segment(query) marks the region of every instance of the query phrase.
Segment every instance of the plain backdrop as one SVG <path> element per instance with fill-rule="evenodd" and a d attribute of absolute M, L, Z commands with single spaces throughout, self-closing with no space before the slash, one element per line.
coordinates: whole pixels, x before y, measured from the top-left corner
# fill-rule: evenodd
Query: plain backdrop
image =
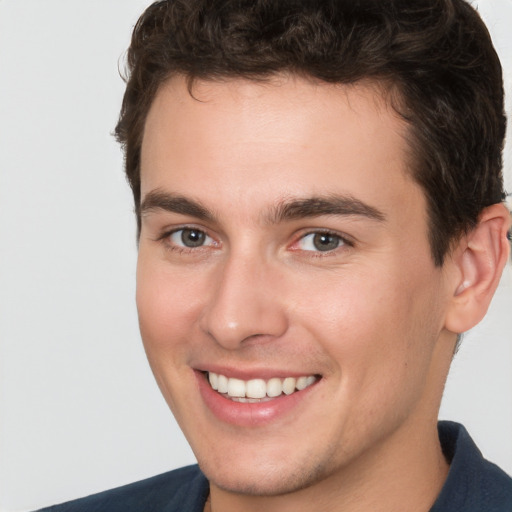
<path fill-rule="evenodd" d="M 0 511 L 7 512 L 30 510 L 140 479 L 194 461 L 193 456 L 154 383 L 139 337 L 134 299 L 136 249 L 131 194 L 122 173 L 122 155 L 111 134 L 115 125 L 124 87 L 118 73 L 135 19 L 150 2 L 141 0 L 0 0 Z M 512 474 L 512 272 L 509 264 L 487 319 L 466 337 L 451 371 L 440 417 L 464 422 L 486 456 Z M 477 4 L 490 29 L 505 66 L 509 113 L 512 94 L 512 0 L 482 0 Z M 508 189 L 512 191 L 512 148 L 507 145 L 505 169 Z"/>

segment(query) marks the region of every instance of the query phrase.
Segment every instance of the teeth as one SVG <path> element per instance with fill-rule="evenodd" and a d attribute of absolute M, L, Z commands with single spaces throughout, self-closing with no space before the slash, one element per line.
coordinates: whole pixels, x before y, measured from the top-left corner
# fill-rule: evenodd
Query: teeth
<path fill-rule="evenodd" d="M 282 381 L 278 378 L 271 378 L 267 383 L 267 395 L 270 397 L 276 397 L 281 395 L 283 390 L 282 385 Z"/>
<path fill-rule="evenodd" d="M 306 377 L 299 377 L 297 380 L 296 387 L 298 390 L 302 390 L 311 385 L 315 381 L 315 377 L 313 376 L 310 376 Z"/>
<path fill-rule="evenodd" d="M 219 393 L 227 393 L 228 391 L 228 380 L 225 376 L 221 375 L 218 375 L 218 387 L 217 389 Z"/>
<path fill-rule="evenodd" d="M 227 392 L 229 396 L 234 397 L 245 397 L 246 393 L 246 389 L 245 382 L 241 380 L 233 378 L 229 378 L 228 381 L 228 388 Z"/>
<path fill-rule="evenodd" d="M 212 389 L 217 390 L 218 390 L 218 375 L 214 373 L 210 372 L 209 375 L 209 381 L 212 388 Z"/>
<path fill-rule="evenodd" d="M 286 395 L 290 395 L 291 394 L 295 391 L 296 385 L 296 379 L 291 377 L 287 377 L 289 378 L 284 379 L 282 387 L 283 391 Z"/>
<path fill-rule="evenodd" d="M 277 378 L 272 378 L 267 381 L 260 379 L 254 379 L 247 381 L 235 378 L 228 378 L 224 375 L 208 372 L 208 379 L 212 388 L 222 394 L 226 394 L 237 401 L 242 402 L 257 402 L 261 399 L 278 397 L 283 394 L 288 395 L 293 394 L 296 390 L 300 391 L 312 385 L 317 379 L 314 375 L 298 377 L 300 378 L 288 377 L 283 379 Z"/>
<path fill-rule="evenodd" d="M 267 391 L 267 387 L 266 382 L 262 379 L 254 379 L 246 382 L 246 388 L 244 396 L 245 396 L 257 399 L 266 397 Z"/>

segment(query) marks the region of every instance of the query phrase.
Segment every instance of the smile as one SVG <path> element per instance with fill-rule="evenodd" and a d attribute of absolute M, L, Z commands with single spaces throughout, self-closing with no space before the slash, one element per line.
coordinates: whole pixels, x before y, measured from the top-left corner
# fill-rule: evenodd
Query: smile
<path fill-rule="evenodd" d="M 316 382 L 318 378 L 312 374 L 308 376 L 279 378 L 275 377 L 267 380 L 261 379 L 252 379 L 247 381 L 235 378 L 229 378 L 221 374 L 217 374 L 213 372 L 208 372 L 208 380 L 212 389 L 234 401 L 241 402 L 254 403 L 268 401 L 283 395 L 290 395 L 298 391 L 302 391 Z"/>

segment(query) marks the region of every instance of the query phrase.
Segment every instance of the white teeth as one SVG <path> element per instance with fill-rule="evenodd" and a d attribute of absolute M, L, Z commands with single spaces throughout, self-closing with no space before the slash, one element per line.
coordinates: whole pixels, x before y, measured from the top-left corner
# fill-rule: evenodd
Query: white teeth
<path fill-rule="evenodd" d="M 229 378 L 228 381 L 228 390 L 227 392 L 229 396 L 234 397 L 245 397 L 246 393 L 246 386 L 244 381 L 233 378 Z"/>
<path fill-rule="evenodd" d="M 312 385 L 316 380 L 316 377 L 314 376 L 308 376 L 306 379 L 306 387 L 308 387 Z"/>
<path fill-rule="evenodd" d="M 218 388 L 218 375 L 212 372 L 210 372 L 209 375 L 209 381 L 212 388 L 212 389 L 217 390 Z"/>
<path fill-rule="evenodd" d="M 267 387 L 266 382 L 262 379 L 252 379 L 246 383 L 246 396 L 252 398 L 262 398 L 266 396 L 267 392 Z"/>
<path fill-rule="evenodd" d="M 271 378 L 267 383 L 267 395 L 270 397 L 276 397 L 282 394 L 283 389 L 282 387 L 282 383 L 281 379 L 277 378 Z"/>
<path fill-rule="evenodd" d="M 288 395 L 292 394 L 295 390 L 296 386 L 296 379 L 291 377 L 287 377 L 289 378 L 284 379 L 282 387 L 285 394 Z"/>
<path fill-rule="evenodd" d="M 309 386 L 315 381 L 315 377 L 311 376 L 307 377 L 303 376 L 304 377 L 299 377 L 297 380 L 296 387 L 298 390 L 302 390 Z"/>
<path fill-rule="evenodd" d="M 219 393 L 227 393 L 228 391 L 228 378 L 222 375 L 218 375 L 218 389 Z"/>
<path fill-rule="evenodd" d="M 257 402 L 262 399 L 278 397 L 283 394 L 289 395 L 298 390 L 300 391 L 310 386 L 316 381 L 316 377 L 312 375 L 299 377 L 300 378 L 288 377 L 283 379 L 279 378 L 272 378 L 267 381 L 260 379 L 253 379 L 246 381 L 235 378 L 228 378 L 221 374 L 216 374 L 209 371 L 208 379 L 212 388 L 222 394 L 226 394 L 237 401 L 244 402 Z"/>

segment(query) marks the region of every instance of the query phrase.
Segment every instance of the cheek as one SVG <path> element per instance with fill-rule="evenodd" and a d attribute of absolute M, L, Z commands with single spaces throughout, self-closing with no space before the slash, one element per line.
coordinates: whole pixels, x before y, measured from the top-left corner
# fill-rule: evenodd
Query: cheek
<path fill-rule="evenodd" d="M 160 375 L 167 380 L 176 374 L 177 370 L 186 369 L 187 357 L 187 349 L 194 338 L 193 331 L 196 325 L 197 312 L 200 308 L 199 300 L 201 296 L 200 281 L 192 276 L 186 278 L 178 272 L 171 272 L 170 267 L 165 261 L 157 261 L 147 258 L 142 251 L 139 255 L 137 270 L 137 287 L 136 298 L 140 330 L 144 346 L 149 362 L 157 380 L 161 388 Z"/>
<path fill-rule="evenodd" d="M 297 318 L 302 318 L 303 324 L 336 364 L 342 380 L 341 392 L 379 394 L 392 392 L 398 394 L 403 393 L 403 386 L 423 380 L 428 368 L 429 356 L 424 353 L 433 350 L 437 325 L 436 321 L 429 312 L 432 308 L 432 300 L 436 300 L 432 283 L 418 275 L 408 271 L 401 272 L 398 265 L 395 271 L 389 264 L 384 271 L 374 268 L 364 271 L 346 271 L 325 283 L 315 281 L 308 283 L 308 300 L 297 314 Z"/>
<path fill-rule="evenodd" d="M 159 261 L 154 258 L 148 258 L 142 251 L 138 257 L 137 272 L 137 286 L 136 299 L 140 325 L 148 333 L 161 333 L 163 338 L 161 342 L 165 343 L 166 338 L 172 339 L 177 330 L 184 329 L 192 321 L 201 296 L 201 280 L 197 274 L 176 269 L 169 265 L 165 260 Z"/>
<path fill-rule="evenodd" d="M 168 263 L 148 256 L 141 249 L 137 266 L 137 285 L 136 298 L 141 336 L 148 360 L 156 381 L 171 410 L 179 422 L 182 416 L 180 403 L 194 400 L 195 380 L 188 365 L 190 343 L 196 338 L 193 334 L 199 295 L 197 285 L 193 279 L 183 279 L 179 273 L 171 272 Z"/>

